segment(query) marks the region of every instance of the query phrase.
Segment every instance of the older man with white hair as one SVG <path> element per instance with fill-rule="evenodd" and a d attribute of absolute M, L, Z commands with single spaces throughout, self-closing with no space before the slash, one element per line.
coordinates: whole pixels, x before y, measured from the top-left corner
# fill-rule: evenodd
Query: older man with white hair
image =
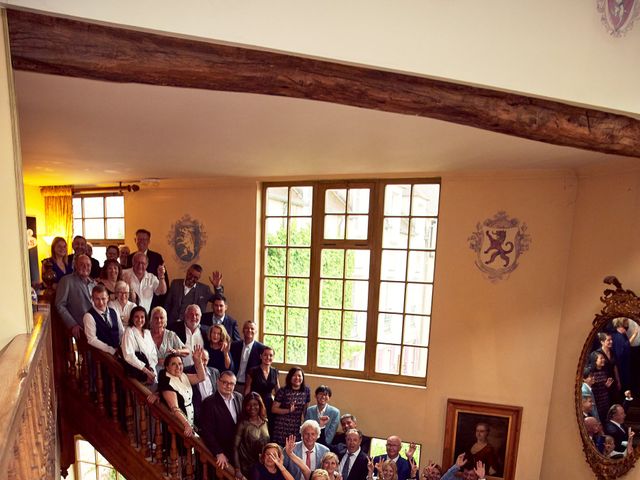
<path fill-rule="evenodd" d="M 302 440 L 295 443 L 292 453 L 302 459 L 310 471 L 320 468 L 322 457 L 330 451 L 327 447 L 317 442 L 321 432 L 318 422 L 314 420 L 307 420 L 300 426 L 300 431 Z M 291 474 L 295 480 L 304 480 L 304 476 L 301 470 L 287 454 L 284 463 L 285 467 Z"/>
<path fill-rule="evenodd" d="M 157 271 L 157 276 L 152 273 L 147 272 L 147 266 L 149 262 L 147 255 L 141 252 L 137 252 L 133 257 L 132 268 L 122 271 L 122 279 L 130 286 L 131 292 L 136 294 L 137 298 L 137 302 L 140 306 L 144 307 L 147 312 L 150 312 L 154 294 L 159 295 L 165 294 L 167 290 L 167 285 L 165 279 L 165 269 L 164 265 L 159 265 Z"/>

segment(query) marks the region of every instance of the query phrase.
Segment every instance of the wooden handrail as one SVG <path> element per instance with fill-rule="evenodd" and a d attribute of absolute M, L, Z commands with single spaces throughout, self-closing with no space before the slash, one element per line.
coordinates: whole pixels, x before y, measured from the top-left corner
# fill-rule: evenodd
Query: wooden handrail
<path fill-rule="evenodd" d="M 230 466 L 223 470 L 216 466 L 216 459 L 199 437 L 185 437 L 183 426 L 165 405 L 160 402 L 150 404 L 147 400 L 152 393 L 144 384 L 127 376 L 122 365 L 115 357 L 90 346 L 84 337 L 74 340 L 55 311 L 52 315 L 54 330 L 59 341 L 54 343 L 54 352 L 56 359 L 61 359 L 56 366 L 59 381 L 63 382 L 67 391 L 74 390 L 96 406 L 100 416 L 107 422 L 107 428 L 120 429 L 128 438 L 130 444 L 139 451 L 140 460 L 155 465 L 172 479 L 194 479 L 196 467 L 201 469 L 200 478 L 213 478 L 235 480 L 234 471 Z"/>
<path fill-rule="evenodd" d="M 48 312 L 34 313 L 34 331 L 30 334 L 17 335 L 2 352 L 0 356 L 0 369 L 3 373 L 3 386 L 0 390 L 0 478 L 54 478 L 56 470 L 56 403 L 53 385 L 51 338 L 50 322 Z"/>

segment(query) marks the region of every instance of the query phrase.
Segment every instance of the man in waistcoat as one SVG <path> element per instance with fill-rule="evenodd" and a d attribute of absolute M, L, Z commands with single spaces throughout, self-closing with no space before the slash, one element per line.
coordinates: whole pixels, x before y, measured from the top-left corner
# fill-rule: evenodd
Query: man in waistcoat
<path fill-rule="evenodd" d="M 83 317 L 84 330 L 88 344 L 108 354 L 114 355 L 119 347 L 121 338 L 124 330 L 120 319 L 115 310 L 107 306 L 109 298 L 105 285 L 99 284 L 93 287 L 91 296 L 93 305 Z"/>

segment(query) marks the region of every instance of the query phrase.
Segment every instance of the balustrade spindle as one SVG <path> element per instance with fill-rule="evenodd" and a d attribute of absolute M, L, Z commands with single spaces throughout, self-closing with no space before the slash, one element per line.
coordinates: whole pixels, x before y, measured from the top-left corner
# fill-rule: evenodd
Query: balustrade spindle
<path fill-rule="evenodd" d="M 96 375 L 96 394 L 99 412 L 104 415 L 106 411 L 104 403 L 104 383 L 102 371 L 102 367 L 101 363 L 96 359 L 94 364 Z"/>
<path fill-rule="evenodd" d="M 162 428 L 162 424 L 159 418 L 155 418 L 155 446 L 154 459 L 154 463 L 161 464 L 163 460 L 163 441 Z"/>
<path fill-rule="evenodd" d="M 114 423 L 118 423 L 118 397 L 116 388 L 117 384 L 116 381 L 115 376 L 111 375 L 111 388 L 110 392 L 111 412 L 111 416 Z"/>
<path fill-rule="evenodd" d="M 90 378 L 88 356 L 88 350 L 83 350 L 85 351 L 79 352 L 79 361 L 81 361 L 80 369 L 82 378 L 82 389 L 83 393 L 89 395 L 90 391 Z"/>
<path fill-rule="evenodd" d="M 179 472 L 178 458 L 179 458 L 176 438 L 176 434 L 174 432 L 170 432 L 171 440 L 170 454 L 169 461 L 169 475 L 171 479 L 179 480 L 178 472 Z"/>
<path fill-rule="evenodd" d="M 145 459 L 151 457 L 149 446 L 148 424 L 147 417 L 147 411 L 146 400 L 143 399 L 138 402 L 140 414 L 139 418 L 141 442 L 141 450 Z"/>
<path fill-rule="evenodd" d="M 187 446 L 186 449 L 186 464 L 184 469 L 185 475 L 185 479 L 188 480 L 193 480 L 194 469 L 193 468 L 193 449 L 191 446 Z"/>
<path fill-rule="evenodd" d="M 68 367 L 68 373 L 71 379 L 77 379 L 76 357 L 74 349 L 74 341 L 72 336 L 67 339 L 67 355 L 69 364 Z"/>
<path fill-rule="evenodd" d="M 127 432 L 129 440 L 131 445 L 135 447 L 136 445 L 135 431 L 134 418 L 134 410 L 131 398 L 132 392 L 125 392 L 126 404 L 125 414 L 126 418 Z"/>

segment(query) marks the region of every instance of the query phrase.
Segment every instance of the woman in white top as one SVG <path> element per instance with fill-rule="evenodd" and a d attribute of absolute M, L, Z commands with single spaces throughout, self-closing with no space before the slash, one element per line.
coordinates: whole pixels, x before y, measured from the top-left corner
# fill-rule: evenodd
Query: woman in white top
<path fill-rule="evenodd" d="M 142 371 L 147 377 L 146 384 L 154 384 L 156 381 L 156 367 L 158 362 L 157 351 L 150 332 L 147 313 L 144 307 L 137 306 L 131 310 L 128 326 L 125 329 L 121 343 L 121 348 L 125 361 L 134 367 Z M 143 353 L 146 357 L 148 361 L 148 366 L 135 354 L 138 352 Z"/>
<path fill-rule="evenodd" d="M 125 282 L 120 280 L 115 283 L 115 293 L 116 299 L 108 301 L 108 306 L 114 309 L 119 316 L 123 325 L 128 325 L 131 310 L 137 305 L 129 300 L 129 296 L 130 286 Z"/>
<path fill-rule="evenodd" d="M 189 350 L 174 332 L 166 329 L 167 323 L 167 312 L 163 307 L 157 306 L 151 310 L 150 319 L 150 329 L 154 343 L 157 349 L 158 363 L 157 370 L 162 367 L 167 356 L 172 353 L 176 353 L 182 357 L 188 356 L 190 354 Z"/>

